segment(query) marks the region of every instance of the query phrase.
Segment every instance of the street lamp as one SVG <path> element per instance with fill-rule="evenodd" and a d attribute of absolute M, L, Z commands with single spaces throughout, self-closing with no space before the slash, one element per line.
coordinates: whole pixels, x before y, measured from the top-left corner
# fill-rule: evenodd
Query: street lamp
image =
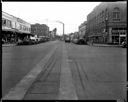
<path fill-rule="evenodd" d="M 59 21 L 55 21 L 62 24 L 63 26 L 63 40 L 64 38 L 64 26 L 65 26 L 63 22 Z"/>

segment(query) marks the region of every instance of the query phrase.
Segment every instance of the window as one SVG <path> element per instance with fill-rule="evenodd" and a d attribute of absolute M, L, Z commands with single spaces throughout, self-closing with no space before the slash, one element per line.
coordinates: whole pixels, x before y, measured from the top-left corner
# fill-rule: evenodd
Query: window
<path fill-rule="evenodd" d="M 20 30 L 22 30 L 22 25 L 20 25 Z"/>
<path fill-rule="evenodd" d="M 10 27 L 11 29 L 12 25 L 10 20 L 9 20 L 7 20 L 7 27 Z"/>
<path fill-rule="evenodd" d="M 6 19 L 2 19 L 2 25 L 5 26 L 10 27 L 11 29 L 12 25 L 11 21 Z"/>
<path fill-rule="evenodd" d="M 6 26 L 6 19 L 2 19 L 2 25 L 5 26 Z"/>
<path fill-rule="evenodd" d="M 120 9 L 117 7 L 115 7 L 113 11 L 113 20 L 120 20 Z"/>

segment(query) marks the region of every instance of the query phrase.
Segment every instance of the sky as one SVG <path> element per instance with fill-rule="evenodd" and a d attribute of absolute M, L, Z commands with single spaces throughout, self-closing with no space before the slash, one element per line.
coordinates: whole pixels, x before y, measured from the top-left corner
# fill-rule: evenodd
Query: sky
<path fill-rule="evenodd" d="M 49 26 L 50 30 L 54 30 L 52 29 L 57 28 L 57 34 L 62 35 L 63 33 L 63 25 L 60 23 L 59 23 L 55 21 L 60 21 L 64 23 L 65 27 L 65 34 L 73 33 L 74 32 L 78 31 L 78 26 L 79 28 L 80 24 L 87 20 L 87 16 L 94 8 L 95 7 L 101 3 L 102 2 L 2 2 L 2 11 L 3 11 L 12 15 L 20 18 L 31 24 L 39 23 L 42 24 L 46 24 Z"/>

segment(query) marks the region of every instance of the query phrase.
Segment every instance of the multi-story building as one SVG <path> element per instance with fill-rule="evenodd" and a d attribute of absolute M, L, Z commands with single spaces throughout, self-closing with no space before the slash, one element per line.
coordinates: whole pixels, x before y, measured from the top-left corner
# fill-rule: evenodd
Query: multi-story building
<path fill-rule="evenodd" d="M 31 28 L 30 23 L 28 23 L 25 21 L 19 18 L 14 16 L 2 11 L 2 41 L 5 42 L 10 42 L 8 43 L 13 42 L 15 42 L 19 40 L 19 39 L 23 39 L 28 38 L 31 34 L 30 30 Z"/>
<path fill-rule="evenodd" d="M 89 15 L 88 13 L 87 20 L 87 34 L 89 38 L 94 40 L 94 42 L 109 43 L 116 43 L 121 44 L 121 43 L 125 38 L 126 40 L 127 32 L 126 30 L 127 26 L 127 13 L 126 6 L 127 8 L 126 2 L 103 2 L 93 9 L 93 10 Z"/>
<path fill-rule="evenodd" d="M 86 21 L 82 23 L 79 27 L 79 38 L 84 38 L 86 35 L 86 26 L 87 22 Z"/>
<path fill-rule="evenodd" d="M 50 36 L 51 40 L 55 39 L 56 38 L 57 28 L 55 28 L 51 31 L 50 32 Z"/>
<path fill-rule="evenodd" d="M 48 38 L 49 34 L 49 27 L 48 26 L 44 24 L 40 24 L 36 23 L 37 24 L 32 24 L 31 27 L 31 33 L 38 36 L 38 37 L 41 36 L 47 36 Z"/>

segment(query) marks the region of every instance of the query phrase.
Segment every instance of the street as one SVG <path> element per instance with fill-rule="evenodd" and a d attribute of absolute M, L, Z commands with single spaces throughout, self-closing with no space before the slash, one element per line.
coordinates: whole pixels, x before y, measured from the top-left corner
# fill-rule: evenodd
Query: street
<path fill-rule="evenodd" d="M 36 78 L 35 80 L 29 88 L 24 96 L 23 100 L 67 100 L 65 99 L 72 100 L 98 100 L 96 99 L 103 100 L 115 100 L 119 99 L 122 100 L 126 100 L 126 48 L 108 47 L 100 47 L 84 45 L 78 45 L 71 43 L 66 43 L 62 41 L 50 41 L 50 42 L 38 44 L 38 45 L 17 46 L 9 47 L 2 47 L 2 96 L 4 97 L 9 92 L 11 88 L 15 87 L 17 83 L 24 78 L 24 76 L 28 74 L 40 61 L 40 60 L 44 59 L 46 55 L 56 47 L 54 53 L 49 57 L 48 62 L 43 66 L 42 64 L 42 70 Z"/>
<path fill-rule="evenodd" d="M 22 46 L 7 47 L 3 47 L 2 50 L 2 96 L 4 96 L 10 89 L 10 88 L 14 87 L 17 82 L 18 84 L 18 80 L 19 82 L 23 77 L 24 76 L 40 61 L 55 45 L 56 44 L 53 44 L 57 42 L 49 42 L 47 43 L 43 43 L 38 45 Z"/>
<path fill-rule="evenodd" d="M 70 67 L 73 73 L 73 77 L 75 81 L 76 88 L 79 99 L 104 99 L 123 99 L 126 93 L 124 90 L 125 90 L 126 80 L 126 50 L 121 48 L 117 48 L 101 47 L 83 46 L 77 46 L 73 45 L 69 44 L 71 45 L 67 45 L 67 47 L 69 54 L 68 53 L 69 59 Z"/>

